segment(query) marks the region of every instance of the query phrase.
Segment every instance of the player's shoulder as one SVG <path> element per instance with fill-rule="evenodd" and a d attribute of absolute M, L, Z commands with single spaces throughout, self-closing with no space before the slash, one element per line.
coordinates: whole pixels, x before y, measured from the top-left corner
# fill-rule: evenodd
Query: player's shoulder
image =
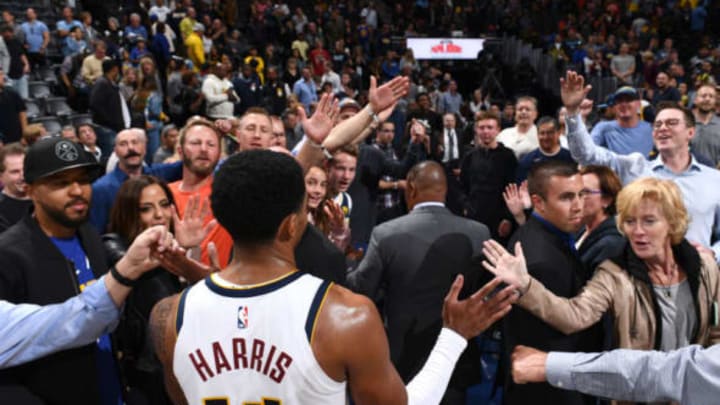
<path fill-rule="evenodd" d="M 375 304 L 367 297 L 363 295 L 355 293 L 348 289 L 334 283 L 328 291 L 325 304 L 327 313 L 331 318 L 333 323 L 340 327 L 352 327 L 366 323 L 371 321 L 373 316 L 378 316 Z"/>

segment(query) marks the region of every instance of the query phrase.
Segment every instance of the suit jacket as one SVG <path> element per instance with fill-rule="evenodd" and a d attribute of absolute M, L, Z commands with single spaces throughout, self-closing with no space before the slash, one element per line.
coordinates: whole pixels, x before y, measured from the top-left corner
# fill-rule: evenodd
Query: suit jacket
<path fill-rule="evenodd" d="M 551 230 L 532 214 L 529 219 L 512 237 L 509 246 L 514 246 L 516 241 L 521 241 L 527 262 L 528 272 L 557 296 L 570 298 L 575 296 L 586 282 L 588 275 L 577 253 L 571 250 L 568 240 L 564 240 L 558 233 Z M 596 340 L 590 340 L 598 330 L 594 327 L 582 332 L 567 335 L 555 329 L 523 309 L 515 306 L 505 318 L 503 327 L 506 353 L 508 357 L 515 346 L 520 344 L 530 346 L 545 351 L 588 351 L 595 343 L 600 349 L 602 336 L 596 336 Z M 540 402 L 550 404 L 583 404 L 583 397 L 580 393 L 553 388 L 548 383 L 516 385 L 508 381 L 504 404 L 531 404 Z"/>
<path fill-rule="evenodd" d="M 407 382 L 419 371 L 431 350 L 442 325 L 441 312 L 444 298 L 457 274 L 462 273 L 466 275 L 466 291 L 473 288 L 473 275 L 480 273 L 471 265 L 473 257 L 481 254 L 482 243 L 490 237 L 487 227 L 481 223 L 453 215 L 447 208 L 436 206 L 423 206 L 415 209 L 406 215 L 377 226 L 372 233 L 367 253 L 357 270 L 349 274 L 348 282 L 352 289 L 377 301 L 381 299 L 381 289 L 385 290 L 383 315 L 386 319 L 391 358 L 403 379 Z M 461 366 L 456 368 L 455 381 L 463 386 L 457 377 L 464 374 L 467 379 L 469 374 Z M 479 359 L 470 357 L 468 362 L 477 364 Z"/>
<path fill-rule="evenodd" d="M 111 129 L 117 132 L 125 128 L 122 112 L 121 102 L 126 102 L 121 99 L 118 87 L 104 76 L 96 81 L 91 90 L 89 98 L 89 104 L 92 115 L 93 122 L 97 124 Z"/>

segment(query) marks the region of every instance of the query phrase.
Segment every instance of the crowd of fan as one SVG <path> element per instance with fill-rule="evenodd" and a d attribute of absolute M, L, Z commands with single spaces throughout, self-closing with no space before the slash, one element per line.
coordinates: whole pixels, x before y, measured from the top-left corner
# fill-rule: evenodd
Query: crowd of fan
<path fill-rule="evenodd" d="M 385 3 L 340 1 L 314 3 L 312 8 L 280 1 L 253 0 L 244 19 L 236 2 L 183 2 L 175 4 L 157 0 L 127 7 L 124 25 L 101 8 L 77 14 L 67 6 L 52 31 L 29 9 L 20 24 L 10 12 L 4 11 L 0 47 L 0 130 L 4 146 L 0 151 L 0 179 L 4 186 L 0 206 L 0 233 L 22 219 L 32 204 L 23 181 L 24 150 L 47 136 L 60 136 L 80 144 L 105 167 L 105 175 L 93 181 L 89 221 L 105 238 L 107 254 L 116 260 L 144 227 L 159 223 L 190 227 L 204 237 L 193 260 L 173 265 L 202 272 L 212 265 L 224 266 L 230 259 L 233 239 L 215 222 L 204 201 L 210 197 L 213 174 L 224 158 L 238 151 L 265 148 L 295 155 L 305 171 L 308 217 L 325 245 L 309 252 L 340 258 L 336 270 L 322 256 L 305 260 L 321 275 L 362 291 L 357 279 L 346 280 L 345 271 L 367 271 L 363 265 L 375 226 L 406 214 L 407 171 L 418 162 L 432 159 L 442 165 L 447 181 L 446 206 L 455 214 L 487 225 L 491 238 L 507 244 L 531 218 L 537 190 L 526 182 L 540 162 L 555 161 L 585 165 L 582 174 L 590 177 L 579 196 L 585 207 L 578 255 L 592 269 L 616 250 L 590 249 L 593 232 L 605 232 L 603 248 L 623 241 L 614 224 L 615 200 L 624 183 L 647 174 L 677 180 L 686 169 L 643 168 L 648 159 L 672 167 L 659 131 L 677 129 L 679 122 L 655 119 L 665 110 L 689 112 L 681 118 L 693 132 L 679 148 L 688 150 L 697 173 L 687 175 L 679 186 L 691 217 L 688 234 L 702 254 L 720 255 L 720 198 L 688 194 L 703 187 L 694 182 L 714 181 L 720 160 L 720 125 L 717 81 L 720 73 L 720 48 L 707 21 L 719 11 L 707 1 L 630 1 L 626 7 L 598 0 L 571 2 L 545 0 L 524 8 L 520 1 L 451 3 L 422 1 Z M 529 93 L 499 100 L 497 91 L 459 80 L 452 64 L 418 61 L 398 38 L 414 36 L 447 36 L 458 29 L 471 36 L 513 34 L 544 47 L 561 70 L 574 69 L 588 82 L 594 77 L 612 78 L 617 88 L 598 106 L 586 98 L 588 89 L 568 88 L 582 80 L 572 74 L 563 81 L 563 107 L 542 105 Z M 66 126 L 57 134 L 49 134 L 42 124 L 28 122 L 25 103 L 29 99 L 28 76 L 52 64 L 48 49 L 55 46 L 62 50 L 56 90 L 76 112 L 90 112 L 89 122 Z M 139 320 L 121 326 L 130 383 L 158 404 L 165 400 L 162 389 L 142 380 L 148 375 L 159 378 L 151 350 L 134 333 L 143 337 L 154 298 L 128 304 L 140 313 Z M 162 198 L 146 204 L 144 189 L 153 186 Z M 181 285 L 176 278 L 165 284 L 170 292 L 180 291 Z M 149 372 L 139 366 L 145 360 L 154 364 Z M 539 110 L 558 112 L 540 118 Z"/>

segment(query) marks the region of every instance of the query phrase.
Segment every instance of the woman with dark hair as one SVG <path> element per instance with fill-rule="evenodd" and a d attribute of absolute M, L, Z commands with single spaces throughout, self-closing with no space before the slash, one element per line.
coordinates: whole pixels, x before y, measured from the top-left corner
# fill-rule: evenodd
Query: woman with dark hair
<path fill-rule="evenodd" d="M 202 278 L 211 269 L 181 255 L 172 259 L 166 258 L 162 259 L 163 267 L 146 272 L 137 282 L 126 303 L 119 326 L 114 334 L 116 350 L 122 354 L 119 361 L 124 380 L 130 389 L 128 396 L 150 404 L 171 404 L 164 390 L 162 370 L 149 343 L 148 322 L 152 308 L 161 299 L 181 291 L 185 284 L 175 275 L 165 270 L 170 270 L 192 281 Z M 195 250 L 214 223 L 203 226 L 203 219 L 209 211 L 209 202 L 200 203 L 199 199 L 191 200 L 181 221 L 176 214 L 172 193 L 163 181 L 151 176 L 144 175 L 126 181 L 119 190 L 110 215 L 110 233 L 102 236 L 110 266 L 114 265 L 125 253 L 127 248 L 142 231 L 152 226 L 163 225 L 174 233 L 179 244 L 190 251 Z"/>
<path fill-rule="evenodd" d="M 345 251 L 348 245 L 350 238 L 350 230 L 344 214 L 342 210 L 332 199 L 327 197 L 327 181 L 328 177 L 325 169 L 319 166 L 312 166 L 307 172 L 305 176 L 305 182 L 307 194 L 308 221 L 314 225 L 338 247 L 341 251 Z"/>
<path fill-rule="evenodd" d="M 622 183 L 616 174 L 606 166 L 588 165 L 580 171 L 583 181 L 583 220 L 585 227 L 578 238 L 576 247 L 583 263 L 590 269 L 594 269 L 605 260 L 612 258 L 622 252 L 625 240 L 618 230 L 615 219 L 616 211 L 616 198 L 622 187 Z"/>

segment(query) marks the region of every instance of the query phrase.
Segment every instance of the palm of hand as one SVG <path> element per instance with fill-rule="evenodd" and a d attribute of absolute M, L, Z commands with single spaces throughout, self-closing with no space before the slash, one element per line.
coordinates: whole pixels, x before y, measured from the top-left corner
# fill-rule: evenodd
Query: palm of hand
<path fill-rule="evenodd" d="M 394 102 L 394 93 L 392 89 L 388 86 L 381 86 L 374 91 L 369 93 L 369 102 L 373 107 L 374 111 L 379 111 L 384 110 Z"/>
<path fill-rule="evenodd" d="M 332 129 L 333 125 L 333 120 L 327 115 L 318 111 L 313 114 L 311 118 L 305 120 L 302 124 L 304 132 L 309 139 L 318 144 L 321 144 L 325 139 Z"/>

